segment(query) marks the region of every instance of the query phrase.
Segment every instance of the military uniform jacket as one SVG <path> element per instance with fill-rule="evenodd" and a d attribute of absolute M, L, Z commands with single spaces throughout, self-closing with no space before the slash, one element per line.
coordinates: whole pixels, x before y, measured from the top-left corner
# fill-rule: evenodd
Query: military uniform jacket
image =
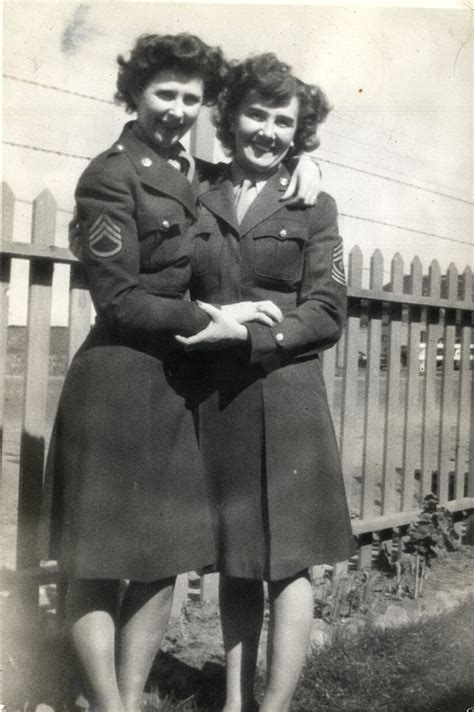
<path fill-rule="evenodd" d="M 135 136 L 132 124 L 128 124 L 118 142 L 92 162 L 81 178 L 76 191 L 77 217 L 81 229 L 82 258 L 91 294 L 99 319 L 99 325 L 125 337 L 131 335 L 161 335 L 173 333 L 178 328 L 180 333 L 192 333 L 209 322 L 198 307 L 182 300 L 188 285 L 190 273 L 190 245 L 185 233 L 196 216 L 196 198 L 199 182 L 192 186 L 186 177 Z"/>
<path fill-rule="evenodd" d="M 191 414 L 183 398 L 169 383 L 166 360 L 173 362 L 176 347 L 174 332 L 193 334 L 207 325 L 209 318 L 185 297 L 190 275 L 190 240 L 186 229 L 194 222 L 198 181 L 193 185 L 136 136 L 132 124 L 127 124 L 117 143 L 92 161 L 80 179 L 76 192 L 77 217 L 80 225 L 81 259 L 97 316 L 96 324 L 71 364 L 61 396 L 48 462 L 45 497 L 45 518 L 50 558 L 58 558 L 64 571 L 73 577 L 149 580 L 170 576 L 212 563 L 215 555 L 210 516 Z M 197 167 L 200 174 L 206 167 L 201 162 Z"/>
<path fill-rule="evenodd" d="M 244 347 L 231 347 L 211 357 L 210 377 L 199 408 L 199 435 L 212 498 L 220 570 L 234 576 L 269 579 L 281 579 L 313 564 L 329 563 L 346 558 L 352 550 L 352 536 L 337 446 L 322 377 L 318 352 L 333 345 L 340 337 L 345 318 L 346 296 L 341 239 L 338 232 L 336 202 L 324 192 L 313 209 L 293 209 L 279 200 L 290 179 L 286 167 L 280 166 L 279 172 L 271 177 L 250 207 L 239 227 L 236 221 L 231 177 L 224 177 L 200 197 L 201 211 L 196 227 L 192 267 L 192 297 L 219 305 L 244 300 L 272 299 L 284 313 L 284 321 L 273 328 L 254 323 L 248 325 L 249 343 Z"/>

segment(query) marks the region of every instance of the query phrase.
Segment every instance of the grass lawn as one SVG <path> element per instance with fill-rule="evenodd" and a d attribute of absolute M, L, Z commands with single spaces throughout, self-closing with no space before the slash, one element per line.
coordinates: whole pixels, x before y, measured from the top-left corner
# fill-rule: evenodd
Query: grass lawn
<path fill-rule="evenodd" d="M 463 712 L 474 705 L 474 626 L 468 624 L 473 620 L 473 602 L 459 609 L 430 620 L 403 628 L 382 633 L 372 630 L 351 641 L 340 638 L 333 647 L 314 656 L 309 660 L 291 712 Z"/>

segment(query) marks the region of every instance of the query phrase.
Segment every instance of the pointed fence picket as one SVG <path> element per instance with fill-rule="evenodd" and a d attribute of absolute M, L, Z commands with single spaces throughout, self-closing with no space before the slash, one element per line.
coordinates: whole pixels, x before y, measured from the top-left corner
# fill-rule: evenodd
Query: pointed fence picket
<path fill-rule="evenodd" d="M 452 365 L 448 359 L 444 358 L 441 365 L 442 371 L 440 405 L 439 437 L 437 467 L 439 481 L 438 486 L 438 493 L 440 501 L 443 505 L 449 499 L 451 476 L 450 454 L 451 450 L 451 426 L 453 418 L 452 412 L 454 388 L 454 371 Z M 456 337 L 456 311 L 451 309 L 446 309 L 444 313 L 443 342 L 444 354 L 454 354 Z M 458 274 L 456 267 L 451 262 L 447 274 L 447 297 L 450 302 L 457 298 Z"/>
<path fill-rule="evenodd" d="M 369 518 L 373 516 L 376 482 L 376 474 L 380 469 L 381 465 L 377 446 L 377 429 L 379 414 L 377 408 L 371 408 L 370 403 L 379 403 L 380 379 L 380 367 L 383 311 L 381 302 L 375 301 L 368 304 L 367 311 L 368 323 L 367 332 L 367 374 L 365 386 L 365 397 L 364 406 L 365 410 L 362 459 L 362 491 L 361 514 L 363 518 Z M 371 258 L 370 275 L 370 289 L 381 292 L 383 288 L 383 272 L 384 264 L 381 252 L 377 249 Z"/>
<path fill-rule="evenodd" d="M 461 348 L 460 369 L 460 377 L 458 397 L 458 405 L 456 423 L 456 442 L 455 446 L 456 460 L 456 479 L 455 496 L 458 500 L 464 495 L 472 497 L 474 493 L 474 447 L 469 451 L 469 444 L 472 440 L 472 435 L 474 428 L 474 423 L 471 419 L 473 396 L 472 392 L 473 382 L 472 368 L 473 350 L 473 315 L 468 306 L 473 301 L 473 282 L 472 271 L 470 267 L 466 267 L 463 274 L 464 278 L 461 298 L 468 308 L 461 314 L 461 325 L 460 344 Z M 469 463 L 467 482 L 464 475 L 465 471 L 464 465 L 467 458 Z"/>
<path fill-rule="evenodd" d="M 342 404 L 340 432 L 340 444 L 342 467 L 347 492 L 350 497 L 353 472 L 353 455 L 355 442 L 355 432 L 352 425 L 359 416 L 357 404 L 357 383 L 359 348 L 359 341 L 358 337 L 362 306 L 360 301 L 349 299 L 347 321 L 345 333 L 344 352 L 344 367 L 342 379 Z M 359 247 L 355 247 L 351 252 L 349 258 L 349 283 L 359 288 L 362 286 L 362 274 L 363 256 Z"/>
<path fill-rule="evenodd" d="M 420 347 L 422 308 L 419 304 L 408 304 L 407 311 L 408 326 L 407 343 L 407 369 L 405 399 L 405 411 L 403 440 L 402 473 L 414 473 L 417 466 L 417 447 L 412 435 L 416 428 L 417 420 L 417 414 L 419 409 L 417 401 L 420 364 Z M 410 273 L 407 283 L 407 292 L 416 298 L 421 297 L 422 293 L 422 267 L 420 259 L 416 256 L 411 263 Z M 414 500 L 415 482 L 414 477 L 403 477 L 402 490 L 402 511 L 410 511 L 414 506 Z"/>
<path fill-rule="evenodd" d="M 471 391 L 473 383 L 473 290 L 472 271 L 468 266 L 461 274 L 453 264 L 444 276 L 435 260 L 425 277 L 419 257 L 414 258 L 406 275 L 403 260 L 397 254 L 390 264 L 390 283 L 384 284 L 384 261 L 379 249 L 370 257 L 369 286 L 364 287 L 364 257 L 358 245 L 348 254 L 348 319 L 340 345 L 322 353 L 323 372 L 340 448 L 345 482 L 353 520 L 353 530 L 360 543 L 360 565 L 369 565 L 375 536 L 380 542 L 398 534 L 416 515 L 422 496 L 433 490 L 457 517 L 474 509 L 474 429 Z M 20 449 L 16 578 L 25 604 L 32 609 L 38 604 L 38 582 L 51 576 L 52 568 L 41 568 L 36 543 L 46 445 L 52 423 L 46 423 L 52 283 L 55 266 L 62 263 L 70 266 L 68 353 L 69 363 L 90 328 L 91 303 L 80 264 L 67 249 L 54 246 L 56 204 L 49 191 L 44 191 L 34 200 L 30 242 L 13 241 L 15 197 L 9 187 L 3 183 L 2 364 L 0 394 L 0 410 L 3 415 L 7 334 L 7 302 L 12 260 L 18 259 L 29 262 L 27 339 Z M 191 593 L 205 602 L 217 603 L 217 575 L 211 574 L 201 577 L 200 587 Z M 173 613 L 179 613 L 191 592 L 186 574 L 179 578 Z M 454 350 L 458 344 L 461 356 L 454 371 Z M 334 575 L 342 575 L 348 568 L 344 563 L 335 568 Z"/>

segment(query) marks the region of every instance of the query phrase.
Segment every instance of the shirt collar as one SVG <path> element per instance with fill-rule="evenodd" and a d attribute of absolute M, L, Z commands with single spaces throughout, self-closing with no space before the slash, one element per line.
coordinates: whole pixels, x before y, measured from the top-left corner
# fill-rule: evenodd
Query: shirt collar
<path fill-rule="evenodd" d="M 266 173 L 262 173 L 258 172 L 252 173 L 245 171 L 235 160 L 230 163 L 230 169 L 234 192 L 241 186 L 243 180 L 248 179 L 254 183 L 256 190 L 257 195 L 262 189 L 271 176 L 278 172 L 279 166 Z"/>

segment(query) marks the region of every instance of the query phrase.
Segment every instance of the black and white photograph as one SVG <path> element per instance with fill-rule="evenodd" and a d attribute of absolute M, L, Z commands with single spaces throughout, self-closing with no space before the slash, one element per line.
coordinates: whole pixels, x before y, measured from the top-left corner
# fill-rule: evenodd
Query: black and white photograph
<path fill-rule="evenodd" d="M 127 1 L 8 2 L 3 2 L 2 259 L 2 577 L 3 645 L 0 708 L 4 712 L 470 712 L 474 711 L 474 417 L 473 10 L 468 1 L 400 5 Z"/>

